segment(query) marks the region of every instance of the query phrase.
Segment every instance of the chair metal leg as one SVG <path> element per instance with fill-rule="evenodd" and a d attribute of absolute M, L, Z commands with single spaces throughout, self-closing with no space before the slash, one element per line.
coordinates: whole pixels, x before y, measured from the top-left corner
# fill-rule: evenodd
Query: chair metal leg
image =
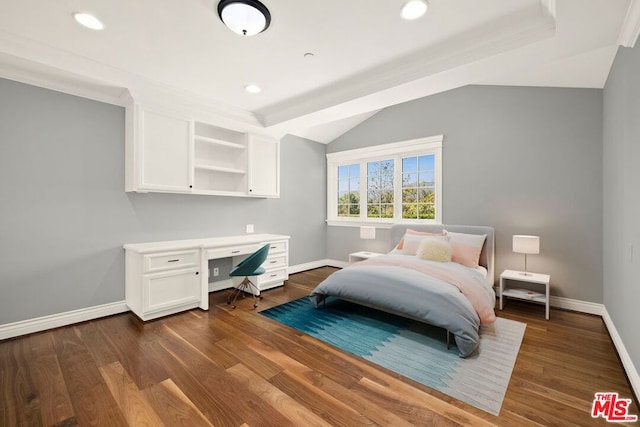
<path fill-rule="evenodd" d="M 447 328 L 446 332 L 447 348 L 448 351 L 450 348 L 450 332 Z"/>
<path fill-rule="evenodd" d="M 245 277 L 241 283 L 233 289 L 227 299 L 227 304 L 232 304 L 232 309 L 236 309 L 236 301 L 238 297 L 241 293 L 244 299 L 244 293 L 250 293 L 254 298 L 254 302 L 253 307 L 257 308 L 259 299 L 262 299 L 260 292 L 256 285 L 251 282 L 248 277 Z M 252 291 L 255 289 L 255 292 Z"/>

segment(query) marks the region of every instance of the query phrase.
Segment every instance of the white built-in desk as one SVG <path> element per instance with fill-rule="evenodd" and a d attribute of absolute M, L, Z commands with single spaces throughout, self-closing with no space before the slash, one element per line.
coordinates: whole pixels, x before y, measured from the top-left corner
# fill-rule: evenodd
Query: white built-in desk
<path fill-rule="evenodd" d="M 246 235 L 199 239 L 128 244 L 124 245 L 126 253 L 125 267 L 126 271 L 125 284 L 126 303 L 135 314 L 144 321 L 198 307 L 208 311 L 209 276 L 208 271 L 208 259 L 233 258 L 234 264 L 266 244 L 270 244 L 269 254 L 263 266 L 266 270 L 265 274 L 251 278 L 256 285 L 259 291 L 283 285 L 288 278 L 288 246 L 289 236 L 269 234 L 250 234 Z M 213 290 L 234 286 L 231 281 Z"/>

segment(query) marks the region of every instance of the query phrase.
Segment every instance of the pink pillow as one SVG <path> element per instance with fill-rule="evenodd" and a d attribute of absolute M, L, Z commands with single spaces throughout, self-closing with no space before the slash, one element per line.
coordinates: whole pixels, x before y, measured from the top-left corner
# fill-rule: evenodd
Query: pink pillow
<path fill-rule="evenodd" d="M 486 238 L 486 234 L 480 235 L 460 233 L 448 232 L 445 230 L 446 234 L 450 239 L 450 243 L 453 249 L 451 261 L 473 268 L 477 268 L 479 265 L 479 258 Z"/>
<path fill-rule="evenodd" d="M 438 233 L 422 232 L 411 229 L 407 229 L 405 233 L 405 237 L 407 234 L 412 235 L 433 236 L 443 236 L 445 232 Z M 404 243 L 404 236 L 400 241 L 396 247 L 396 249 L 401 250 L 403 249 Z"/>

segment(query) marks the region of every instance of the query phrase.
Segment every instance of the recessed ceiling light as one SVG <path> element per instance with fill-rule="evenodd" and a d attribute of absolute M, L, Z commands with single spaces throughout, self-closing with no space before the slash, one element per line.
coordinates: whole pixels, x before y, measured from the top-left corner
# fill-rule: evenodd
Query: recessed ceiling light
<path fill-rule="evenodd" d="M 248 84 L 244 86 L 245 91 L 249 93 L 256 94 L 261 92 L 261 88 L 255 84 Z"/>
<path fill-rule="evenodd" d="M 408 20 L 413 20 L 418 18 L 422 16 L 426 13 L 428 6 L 426 2 L 422 0 L 410 0 L 402 7 L 401 12 L 401 18 Z"/>
<path fill-rule="evenodd" d="M 80 24 L 87 28 L 94 30 L 103 30 L 105 27 L 104 23 L 97 18 L 93 15 L 86 13 L 74 13 L 73 16 L 76 21 Z"/>

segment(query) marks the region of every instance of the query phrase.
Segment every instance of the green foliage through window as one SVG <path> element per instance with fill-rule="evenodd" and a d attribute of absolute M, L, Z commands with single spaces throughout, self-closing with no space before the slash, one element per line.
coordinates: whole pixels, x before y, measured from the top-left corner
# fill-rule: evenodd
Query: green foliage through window
<path fill-rule="evenodd" d="M 442 220 L 442 134 L 418 139 L 369 146 L 327 154 L 327 218 L 330 225 L 351 225 L 361 223 L 389 223 L 401 221 L 412 222 L 438 222 Z"/>
<path fill-rule="evenodd" d="M 402 219 L 435 219 L 435 156 L 434 154 L 419 156 L 402 158 Z"/>
<path fill-rule="evenodd" d="M 367 217 L 372 218 L 394 218 L 394 160 L 382 160 L 384 161 L 367 162 Z"/>
<path fill-rule="evenodd" d="M 338 167 L 338 217 L 360 217 L 360 164 L 353 164 Z"/>

